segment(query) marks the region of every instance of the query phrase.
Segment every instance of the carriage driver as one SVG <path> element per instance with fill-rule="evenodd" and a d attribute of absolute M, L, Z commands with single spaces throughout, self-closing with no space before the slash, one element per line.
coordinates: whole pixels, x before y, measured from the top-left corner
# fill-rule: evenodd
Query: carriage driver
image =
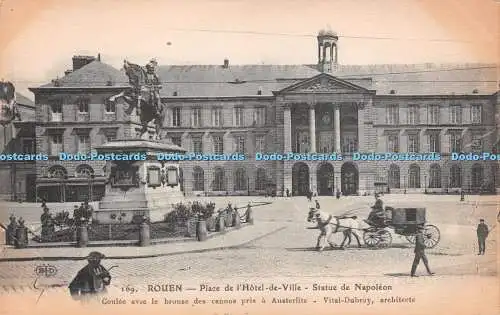
<path fill-rule="evenodd" d="M 375 194 L 375 200 L 376 198 L 375 204 L 371 207 L 372 209 L 368 217 L 368 222 L 382 225 L 385 217 L 383 203 L 379 196 L 379 194 Z"/>

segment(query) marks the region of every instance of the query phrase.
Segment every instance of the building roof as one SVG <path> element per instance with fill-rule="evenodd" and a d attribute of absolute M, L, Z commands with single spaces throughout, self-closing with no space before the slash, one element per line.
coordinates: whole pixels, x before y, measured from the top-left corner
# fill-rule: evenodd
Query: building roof
<path fill-rule="evenodd" d="M 339 65 L 332 75 L 370 90 L 376 90 L 377 95 L 399 95 L 412 96 L 435 95 L 491 95 L 499 90 L 497 73 L 499 65 L 491 64 L 432 64 L 355 65 Z M 300 81 L 316 76 L 320 73 L 313 65 L 229 65 L 227 68 L 221 65 L 171 65 L 169 66 L 159 66 L 158 74 L 163 84 L 161 91 L 162 97 L 175 98 L 198 97 L 218 97 L 273 96 L 272 92 L 281 90 Z M 39 88 L 52 88 L 79 87 L 84 88 L 107 87 L 121 87 L 128 86 L 128 79 L 123 71 L 97 60 L 59 79 L 58 84 L 48 83 Z"/>
<path fill-rule="evenodd" d="M 35 108 L 35 106 L 34 102 L 25 96 L 17 92 L 16 93 L 16 103 L 22 105 L 27 106 L 25 107 L 30 107 Z"/>
<path fill-rule="evenodd" d="M 91 88 L 102 87 L 113 87 L 128 86 L 128 79 L 124 72 L 117 69 L 109 65 L 96 60 L 79 69 L 66 75 L 63 77 L 41 86 L 40 88 L 64 88 L 68 87 L 72 88 L 77 87 Z M 54 81 L 58 81 L 56 85 Z"/>

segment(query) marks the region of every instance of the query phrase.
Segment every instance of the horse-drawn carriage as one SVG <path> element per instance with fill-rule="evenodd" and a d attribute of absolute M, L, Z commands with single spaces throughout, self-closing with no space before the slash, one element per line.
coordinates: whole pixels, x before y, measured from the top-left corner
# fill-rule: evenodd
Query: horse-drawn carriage
<path fill-rule="evenodd" d="M 363 240 L 368 247 L 387 247 L 391 245 L 392 241 L 392 237 L 387 228 L 393 229 L 395 234 L 404 236 L 410 243 L 414 244 L 418 227 L 424 227 L 424 241 L 427 248 L 433 248 L 439 243 L 440 237 L 440 231 L 436 226 L 426 223 L 426 208 L 398 208 L 386 207 L 385 211 L 386 215 L 385 220 L 379 224 L 371 224 L 370 228 L 364 229 Z"/>

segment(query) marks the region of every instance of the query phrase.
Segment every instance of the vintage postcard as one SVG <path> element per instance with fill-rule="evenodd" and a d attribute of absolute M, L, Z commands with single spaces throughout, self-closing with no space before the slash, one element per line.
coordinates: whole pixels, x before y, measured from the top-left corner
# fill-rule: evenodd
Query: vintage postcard
<path fill-rule="evenodd" d="M 0 0 L 0 314 L 152 314 L 209 315 L 324 314 L 491 315 L 499 312 L 498 245 L 500 214 L 500 121 L 499 2 L 491 0 L 275 0 L 146 0 Z"/>

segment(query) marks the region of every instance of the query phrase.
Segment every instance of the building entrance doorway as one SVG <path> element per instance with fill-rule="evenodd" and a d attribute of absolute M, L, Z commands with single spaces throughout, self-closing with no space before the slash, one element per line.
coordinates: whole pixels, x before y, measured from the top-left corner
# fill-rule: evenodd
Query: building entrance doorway
<path fill-rule="evenodd" d="M 334 169 L 332 165 L 327 163 L 323 163 L 318 167 L 317 172 L 317 179 L 318 195 L 330 196 L 334 195 Z"/>
<path fill-rule="evenodd" d="M 310 189 L 309 180 L 309 167 L 304 162 L 299 162 L 294 165 L 292 169 L 292 182 L 293 192 L 292 190 L 294 196 L 306 196 Z"/>
<path fill-rule="evenodd" d="M 357 194 L 359 185 L 359 176 L 358 171 L 353 163 L 348 162 L 343 164 L 341 171 L 341 190 L 344 195 L 353 195 Z"/>

